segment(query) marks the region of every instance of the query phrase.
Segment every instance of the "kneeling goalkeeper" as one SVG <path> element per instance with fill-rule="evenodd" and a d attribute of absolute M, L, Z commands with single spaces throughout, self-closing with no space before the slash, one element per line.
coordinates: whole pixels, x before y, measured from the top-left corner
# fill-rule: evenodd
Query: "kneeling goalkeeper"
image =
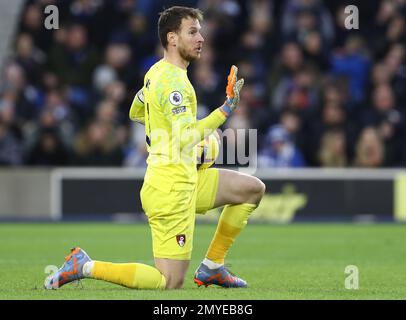
<path fill-rule="evenodd" d="M 192 61 L 200 58 L 204 40 L 200 32 L 202 17 L 202 13 L 197 9 L 185 7 L 172 7 L 161 13 L 158 25 L 159 36 L 164 49 L 164 58 L 153 65 L 145 75 L 143 88 L 137 93 L 130 110 L 130 119 L 145 124 L 146 141 L 149 154 L 147 161 L 147 168 L 141 193 L 142 206 L 148 218 L 152 233 L 155 267 L 137 263 L 113 263 L 92 260 L 81 248 L 74 248 L 64 264 L 57 272 L 46 279 L 45 287 L 51 289 L 81 278 L 90 278 L 108 281 L 131 288 L 146 289 L 173 289 L 182 287 L 192 254 L 195 213 L 204 213 L 210 209 L 224 206 L 217 228 L 204 260 L 195 272 L 194 281 L 198 286 L 215 284 L 224 287 L 247 287 L 246 281 L 230 273 L 224 265 L 225 256 L 236 238 L 245 226 L 250 215 L 258 205 L 265 191 L 265 185 L 255 177 L 230 170 L 212 168 L 196 171 L 195 145 L 219 127 L 231 116 L 239 101 L 239 93 L 244 83 L 243 79 L 237 80 L 237 68 L 232 65 L 226 90 L 227 98 L 223 104 L 204 119 L 197 121 L 196 116 L 197 103 L 194 89 L 187 76 L 187 68 Z"/>

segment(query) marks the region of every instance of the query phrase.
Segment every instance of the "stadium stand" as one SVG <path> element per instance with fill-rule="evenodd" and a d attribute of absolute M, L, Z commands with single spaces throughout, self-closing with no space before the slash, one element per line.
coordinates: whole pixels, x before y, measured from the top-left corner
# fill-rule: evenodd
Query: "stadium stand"
<path fill-rule="evenodd" d="M 406 1 L 392 0 L 359 2 L 360 30 L 347 30 L 344 25 L 345 16 L 344 9 L 348 1 L 290 0 L 285 1 L 259 0 L 244 1 L 230 0 L 169 1 L 129 0 L 29 0 L 23 5 L 0 79 L 0 166 L 145 166 L 146 154 L 142 127 L 128 120 L 128 110 L 134 95 L 141 86 L 144 73 L 161 55 L 156 28 L 158 13 L 173 4 L 197 6 L 205 12 L 204 32 L 205 42 L 202 58 L 191 66 L 189 76 L 196 89 L 199 103 L 199 115 L 204 116 L 224 99 L 224 77 L 232 63 L 238 65 L 247 83 L 242 92 L 241 103 L 234 117 L 225 125 L 224 129 L 258 128 L 259 149 L 264 167 L 286 166 L 317 167 L 404 167 L 406 163 L 406 136 L 405 123 L 406 101 L 406 27 Z M 59 9 L 60 27 L 57 31 L 44 28 L 44 6 L 55 4 Z M 276 128 L 281 128 L 285 136 L 274 144 L 271 138 Z M 284 161 L 272 161 L 276 152 L 284 153 Z M 2 10 L 2 23 L 12 27 L 3 17 L 10 14 Z M 300 155 L 301 161 L 285 158 Z M 13 33 L 1 27 L 0 32 Z M 0 54 L 4 56 L 3 44 Z"/>

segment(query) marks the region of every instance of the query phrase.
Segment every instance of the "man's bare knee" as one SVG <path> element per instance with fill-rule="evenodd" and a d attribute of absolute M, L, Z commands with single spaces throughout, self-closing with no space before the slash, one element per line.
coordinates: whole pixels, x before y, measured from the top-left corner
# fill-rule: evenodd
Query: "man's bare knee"
<path fill-rule="evenodd" d="M 166 289 L 178 289 L 182 288 L 184 282 L 184 278 L 182 277 L 178 277 L 169 275 L 169 276 L 164 277 L 166 278 Z"/>
<path fill-rule="evenodd" d="M 259 204 L 266 190 L 266 186 L 265 185 L 261 180 L 257 178 L 252 176 L 247 184 L 246 193 L 247 198 L 246 200 L 248 203 Z"/>
<path fill-rule="evenodd" d="M 189 264 L 190 260 L 175 260 L 163 258 L 155 258 L 155 264 L 158 270 L 162 273 L 165 278 L 166 282 L 166 289 L 178 289 L 182 287 L 184 280 Z"/>
<path fill-rule="evenodd" d="M 214 206 L 216 208 L 227 204 L 236 205 L 244 203 L 248 203 L 258 205 L 260 202 L 265 192 L 265 184 L 258 178 L 247 174 L 224 169 L 219 169 L 220 176 L 219 177 L 219 185 Z"/>
<path fill-rule="evenodd" d="M 256 185 L 257 190 L 257 194 L 262 198 L 266 191 L 266 186 L 260 179 L 256 178 L 257 182 L 257 187 Z"/>

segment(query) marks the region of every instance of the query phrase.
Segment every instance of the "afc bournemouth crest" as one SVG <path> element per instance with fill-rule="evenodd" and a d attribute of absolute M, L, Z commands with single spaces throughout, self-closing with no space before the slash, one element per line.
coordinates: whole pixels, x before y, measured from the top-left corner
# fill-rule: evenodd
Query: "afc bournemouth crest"
<path fill-rule="evenodd" d="M 178 235 L 176 236 L 176 240 L 180 247 L 183 247 L 185 244 L 186 240 L 186 236 L 183 234 Z"/>

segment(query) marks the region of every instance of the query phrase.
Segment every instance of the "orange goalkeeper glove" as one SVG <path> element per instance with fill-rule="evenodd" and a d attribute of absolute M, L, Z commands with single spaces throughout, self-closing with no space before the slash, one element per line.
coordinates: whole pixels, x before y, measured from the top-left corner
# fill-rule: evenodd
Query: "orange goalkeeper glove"
<path fill-rule="evenodd" d="M 228 76 L 228 83 L 226 89 L 227 100 L 225 102 L 221 108 L 222 112 L 228 117 L 230 116 L 232 112 L 237 106 L 240 100 L 240 91 L 244 84 L 244 79 L 241 79 L 237 81 L 237 77 L 238 69 L 235 65 L 233 65 Z"/>

